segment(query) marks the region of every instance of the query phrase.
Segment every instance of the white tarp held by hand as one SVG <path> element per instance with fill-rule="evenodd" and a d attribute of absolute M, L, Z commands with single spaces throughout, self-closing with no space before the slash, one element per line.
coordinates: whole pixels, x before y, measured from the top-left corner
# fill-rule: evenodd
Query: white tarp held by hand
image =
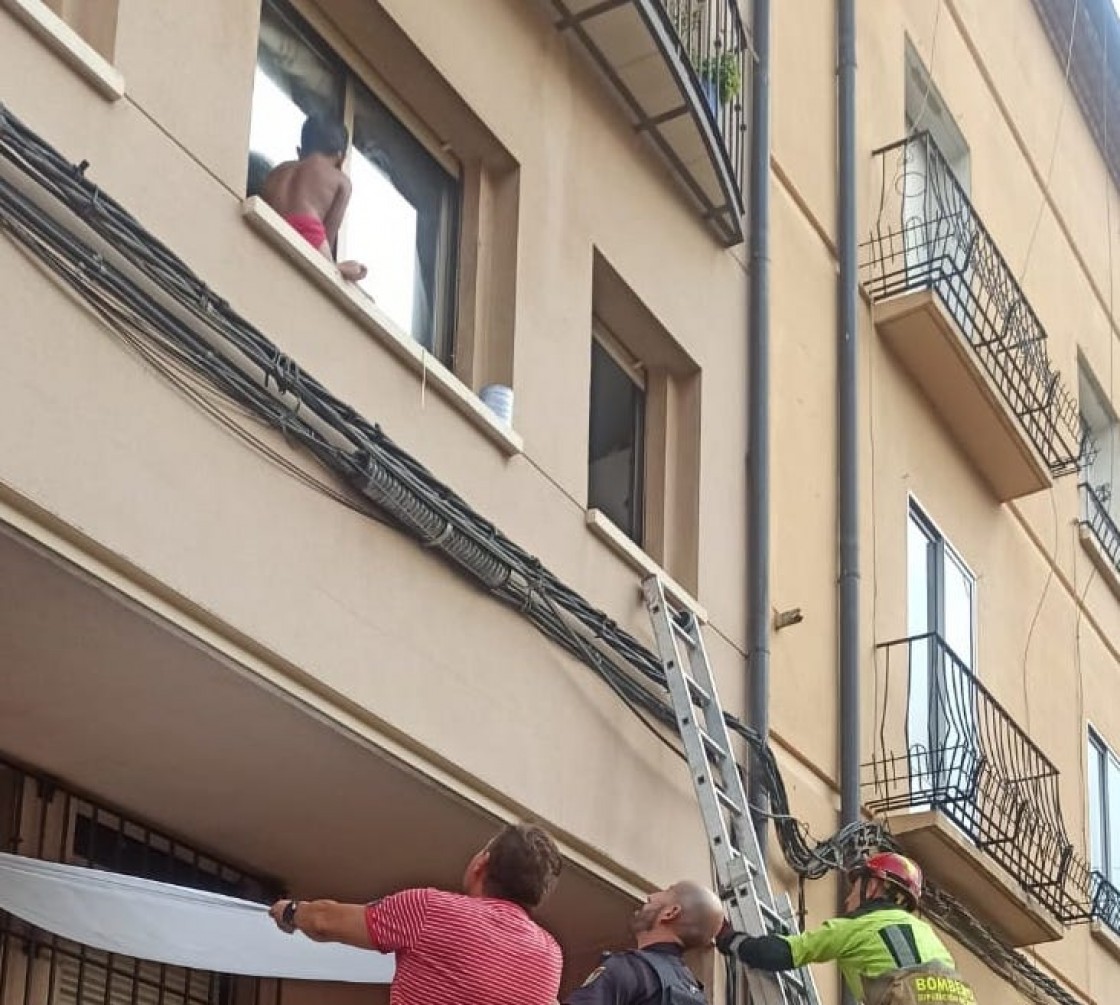
<path fill-rule="evenodd" d="M 288 935 L 279 930 L 261 905 L 226 896 L 138 878 L 0 853 L 0 908 L 41 929 L 100 950 L 188 968 L 249 976 L 387 984 L 394 974 L 394 956 L 336 944 L 315 943 L 300 933 Z"/>

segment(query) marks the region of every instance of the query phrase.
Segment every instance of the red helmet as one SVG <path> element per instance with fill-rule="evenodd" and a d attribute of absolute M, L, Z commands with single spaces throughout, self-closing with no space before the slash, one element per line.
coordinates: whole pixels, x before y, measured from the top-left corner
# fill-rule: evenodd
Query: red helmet
<path fill-rule="evenodd" d="M 916 908 L 921 900 L 923 876 L 921 868 L 911 859 L 893 852 L 883 852 L 871 856 L 852 871 L 856 875 L 867 875 L 874 876 L 895 887 L 902 890 L 910 901 L 911 907 Z"/>

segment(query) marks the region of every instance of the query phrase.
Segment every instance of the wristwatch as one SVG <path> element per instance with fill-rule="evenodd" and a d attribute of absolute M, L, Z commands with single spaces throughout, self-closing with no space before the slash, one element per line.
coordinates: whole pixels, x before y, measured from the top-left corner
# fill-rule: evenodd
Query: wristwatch
<path fill-rule="evenodd" d="M 289 900 L 282 912 L 281 917 L 281 921 L 284 926 L 290 929 L 295 929 L 295 920 L 299 902 L 295 900 Z"/>

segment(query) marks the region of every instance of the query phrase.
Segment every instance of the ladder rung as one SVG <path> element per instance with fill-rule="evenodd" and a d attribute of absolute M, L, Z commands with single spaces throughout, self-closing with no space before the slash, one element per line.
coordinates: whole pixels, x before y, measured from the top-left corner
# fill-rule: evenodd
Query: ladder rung
<path fill-rule="evenodd" d="M 718 761 L 721 765 L 727 762 L 729 755 L 728 751 L 723 747 L 712 737 L 702 729 L 697 728 L 703 744 L 708 754 L 710 759 Z"/>
<path fill-rule="evenodd" d="M 760 900 L 759 905 L 761 912 L 771 924 L 776 929 L 778 933 L 785 933 L 788 928 L 788 924 L 786 919 L 777 909 L 766 904 Z"/>
<path fill-rule="evenodd" d="M 697 645 L 697 640 L 691 627 L 687 627 L 678 620 L 678 615 L 668 612 L 669 616 L 669 620 L 672 631 L 685 642 L 694 647 Z"/>
<path fill-rule="evenodd" d="M 691 677 L 687 674 L 682 674 L 687 685 L 693 702 L 700 708 L 706 708 L 710 706 L 712 702 L 711 695 Z"/>
<path fill-rule="evenodd" d="M 717 798 L 725 807 L 730 812 L 741 818 L 744 814 L 744 807 L 737 802 L 724 790 L 717 785 L 715 788 Z"/>
<path fill-rule="evenodd" d="M 779 980 L 792 986 L 795 990 L 801 994 L 805 994 L 807 987 L 802 971 L 798 970 L 780 972 Z"/>

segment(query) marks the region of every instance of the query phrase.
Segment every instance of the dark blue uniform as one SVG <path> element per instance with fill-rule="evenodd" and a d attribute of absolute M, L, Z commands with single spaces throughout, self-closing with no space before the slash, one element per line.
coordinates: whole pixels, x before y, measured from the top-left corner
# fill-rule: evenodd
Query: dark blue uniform
<path fill-rule="evenodd" d="M 583 985 L 565 998 L 563 1005 L 670 1005 L 706 1005 L 702 987 L 683 962 L 681 945 L 673 943 L 657 943 L 639 951 L 629 951 L 609 955 L 599 967 L 591 973 Z"/>

